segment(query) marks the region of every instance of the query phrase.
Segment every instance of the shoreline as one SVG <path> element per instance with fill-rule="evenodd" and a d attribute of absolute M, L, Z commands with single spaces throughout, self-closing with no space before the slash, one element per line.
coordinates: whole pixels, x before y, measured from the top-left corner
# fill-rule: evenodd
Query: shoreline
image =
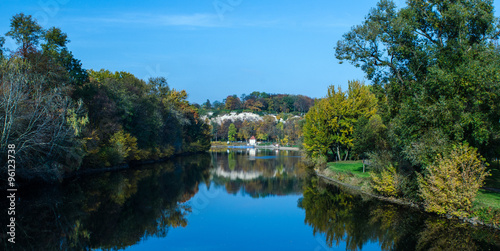
<path fill-rule="evenodd" d="M 298 147 L 285 147 L 279 146 L 281 147 L 269 146 L 235 146 L 227 145 L 229 146 L 219 145 L 212 145 L 211 148 L 222 148 L 241 149 L 262 149 L 281 150 L 300 151 L 300 148 Z"/>
<path fill-rule="evenodd" d="M 387 197 L 378 195 L 365 191 L 363 191 L 360 187 L 346 183 L 342 182 L 331 177 L 326 176 L 319 171 L 318 170 L 314 170 L 315 175 L 328 183 L 332 183 L 335 185 L 339 185 L 343 187 L 348 188 L 355 191 L 373 198 L 395 204 L 399 205 L 412 207 L 420 210 L 425 213 L 432 214 L 425 211 L 423 205 L 395 198 Z M 500 226 L 496 226 L 492 224 L 488 224 L 478 219 L 474 218 L 466 218 L 449 215 L 442 215 L 439 217 L 456 220 L 462 221 L 469 224 L 475 226 L 479 225 L 491 228 L 496 230 L 500 230 Z"/>
<path fill-rule="evenodd" d="M 67 180 L 108 172 L 113 172 L 117 171 L 134 169 L 144 165 L 159 163 L 165 162 L 174 158 L 182 156 L 198 154 L 207 153 L 210 151 L 208 150 L 204 151 L 179 153 L 171 155 L 172 156 L 156 159 L 151 159 L 135 161 L 131 161 L 108 167 L 92 168 L 81 169 L 71 172 L 65 173 L 59 178 L 52 181 L 46 181 L 37 179 L 31 180 L 22 179 L 17 183 L 21 187 L 33 187 L 42 186 L 62 183 Z M 5 189 L 6 187 L 0 186 L 0 188 Z"/>

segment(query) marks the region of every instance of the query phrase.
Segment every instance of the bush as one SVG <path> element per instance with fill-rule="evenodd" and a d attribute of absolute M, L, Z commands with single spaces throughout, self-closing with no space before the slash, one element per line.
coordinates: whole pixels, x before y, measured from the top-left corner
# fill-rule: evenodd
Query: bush
<path fill-rule="evenodd" d="M 393 161 L 393 156 L 391 152 L 389 151 L 384 150 L 380 151 L 368 153 L 369 163 L 370 169 L 376 172 L 380 172 L 384 170 L 388 166 L 392 165 Z"/>
<path fill-rule="evenodd" d="M 462 217 L 467 217 L 479 189 L 483 184 L 486 176 L 489 174 L 486 170 L 486 165 L 476 149 L 466 145 L 461 144 L 457 146 L 454 146 L 450 153 L 443 156 L 439 155 L 434 163 L 427 168 L 428 173 L 425 177 L 419 174 L 418 181 L 421 195 L 425 202 L 425 207 L 427 211 L 442 214 L 449 214 Z"/>
<path fill-rule="evenodd" d="M 396 172 L 396 168 L 392 165 L 390 165 L 379 173 L 370 173 L 372 184 L 371 182 L 372 187 L 376 192 L 385 196 L 394 197 L 398 194 L 397 186 L 398 187 L 399 176 Z"/>
<path fill-rule="evenodd" d="M 314 164 L 314 166 L 320 169 L 325 169 L 327 165 L 327 157 L 323 155 L 319 155 L 311 158 Z"/>

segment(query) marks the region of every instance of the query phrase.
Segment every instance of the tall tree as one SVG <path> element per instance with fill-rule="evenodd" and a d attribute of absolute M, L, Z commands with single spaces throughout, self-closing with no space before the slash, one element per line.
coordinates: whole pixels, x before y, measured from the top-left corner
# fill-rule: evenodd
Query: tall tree
<path fill-rule="evenodd" d="M 343 92 L 340 87 L 336 91 L 334 86 L 330 86 L 327 97 L 316 104 L 306 115 L 306 122 L 304 126 L 304 146 L 310 153 L 324 155 L 329 150 L 337 154 L 336 159 L 341 160 L 343 154 L 345 161 L 348 157 L 350 151 L 353 146 L 353 137 L 354 127 L 359 117 L 370 117 L 376 113 L 377 101 L 375 95 L 370 92 L 368 87 L 358 81 L 349 81 L 349 87 L 347 91 Z"/>
<path fill-rule="evenodd" d="M 0 60 L 4 58 L 4 49 L 3 47 L 5 43 L 5 38 L 1 36 L 0 37 Z"/>
<path fill-rule="evenodd" d="M 41 38 L 44 36 L 44 31 L 40 25 L 33 19 L 31 15 L 26 15 L 21 13 L 13 16 L 10 26 L 10 31 L 6 33 L 6 35 L 12 37 L 17 43 L 21 45 L 20 52 L 21 56 L 26 57 L 30 53 L 34 51 L 39 43 Z"/>
<path fill-rule="evenodd" d="M 392 1 L 382 0 L 370 12 L 363 23 L 352 28 L 337 44 L 336 57 L 342 61 L 347 61 L 362 69 L 370 80 L 374 81 L 383 96 L 387 97 L 388 107 L 386 118 L 392 119 L 392 145 L 404 152 L 430 130 L 436 130 L 444 132 L 447 139 L 455 142 L 468 141 L 471 145 L 479 148 L 482 153 L 491 156 L 499 152 L 500 111 L 497 106 L 500 102 L 500 55 L 492 41 L 499 38 L 500 28 L 498 20 L 495 16 L 491 0 L 469 0 L 465 1 L 409 0 L 405 8 L 397 9 Z"/>
<path fill-rule="evenodd" d="M 229 127 L 228 136 L 228 140 L 231 141 L 235 141 L 236 139 L 237 131 L 236 127 L 232 122 Z"/>

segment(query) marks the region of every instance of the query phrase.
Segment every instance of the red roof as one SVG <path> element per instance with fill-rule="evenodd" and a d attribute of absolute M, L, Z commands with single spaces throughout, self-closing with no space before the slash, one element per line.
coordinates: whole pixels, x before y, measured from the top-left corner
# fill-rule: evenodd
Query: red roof
<path fill-rule="evenodd" d="M 255 140 L 255 137 L 253 136 L 249 139 L 253 140 L 251 139 Z"/>

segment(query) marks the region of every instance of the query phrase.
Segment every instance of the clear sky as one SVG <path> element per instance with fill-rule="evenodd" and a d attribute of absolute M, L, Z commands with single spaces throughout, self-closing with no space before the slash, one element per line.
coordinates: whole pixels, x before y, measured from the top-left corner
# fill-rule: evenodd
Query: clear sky
<path fill-rule="evenodd" d="M 21 12 L 32 15 L 45 29 L 54 26 L 61 28 L 68 36 L 71 41 L 68 46 L 76 58 L 81 60 L 84 68 L 98 70 L 103 68 L 113 71 L 127 71 L 142 79 L 152 76 L 165 76 L 172 88 L 187 90 L 191 102 L 202 103 L 208 100 L 221 100 L 228 95 L 262 91 L 272 93 L 302 94 L 312 97 L 325 97 L 329 85 L 342 85 L 345 89 L 348 80 L 363 79 L 364 75 L 360 70 L 347 63 L 340 65 L 334 56 L 334 45 L 354 25 L 360 24 L 371 8 L 375 6 L 377 1 L 371 0 L 317 0 L 313 1 L 283 0 L 201 0 L 194 1 L 160 0 L 133 1 L 129 0 L 112 1 L 42 0 L 0 0 L 0 32 L 2 36 L 9 30 L 11 16 Z M 8 39 L 6 47 L 15 48 L 14 42 Z M 395 0 L 399 8 L 405 3 L 401 0 Z M 498 0 L 494 7 L 498 9 Z"/>

